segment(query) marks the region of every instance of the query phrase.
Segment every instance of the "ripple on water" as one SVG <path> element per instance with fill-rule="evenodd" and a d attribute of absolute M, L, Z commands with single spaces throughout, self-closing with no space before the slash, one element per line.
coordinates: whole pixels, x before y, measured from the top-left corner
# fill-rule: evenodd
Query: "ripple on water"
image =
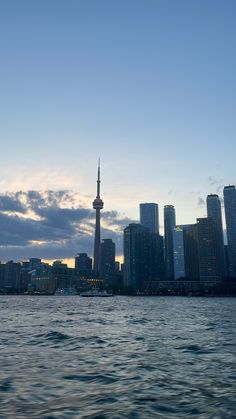
<path fill-rule="evenodd" d="M 211 353 L 215 351 L 215 348 L 208 348 L 200 347 L 199 345 L 195 344 L 190 344 L 192 345 L 180 346 L 175 349 L 182 350 L 184 352 L 191 352 L 195 354 L 207 354 Z"/>
<path fill-rule="evenodd" d="M 12 390 L 13 386 L 12 385 L 12 380 L 10 378 L 6 378 L 0 381 L 0 392 L 7 392 L 11 390 Z"/>
<path fill-rule="evenodd" d="M 52 297 L 10 297 L 6 299 L 3 295 L 4 304 L 0 304 L 1 328 L 0 379 L 0 418 L 61 418 L 65 419 L 96 418 L 120 419 L 127 418 L 185 418 L 196 417 L 200 419 L 233 419 L 236 411 L 236 353 L 236 305 L 234 299 L 156 298 L 145 298 L 118 297 L 109 301 L 90 301 L 74 299 L 69 297 L 59 300 Z"/>

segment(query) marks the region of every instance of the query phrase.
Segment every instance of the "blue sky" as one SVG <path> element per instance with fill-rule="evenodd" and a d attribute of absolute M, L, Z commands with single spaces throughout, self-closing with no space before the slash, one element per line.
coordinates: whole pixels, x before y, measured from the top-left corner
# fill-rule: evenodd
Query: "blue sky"
<path fill-rule="evenodd" d="M 138 202 L 159 202 L 161 215 L 164 204 L 175 204 L 178 223 L 189 223 L 206 213 L 202 200 L 211 192 L 222 194 L 223 185 L 236 182 L 235 167 L 236 145 L 236 86 L 235 82 L 236 66 L 235 50 L 236 30 L 236 2 L 232 0 L 124 0 L 2 0 L 0 6 L 0 45 L 1 55 L 0 78 L 0 126 L 1 148 L 0 188 L 2 193 L 33 190 L 70 190 L 80 195 L 84 205 L 89 205 L 95 193 L 96 163 L 100 154 L 102 162 L 102 193 L 106 209 L 111 211 L 117 209 L 123 218 L 138 219 Z"/>

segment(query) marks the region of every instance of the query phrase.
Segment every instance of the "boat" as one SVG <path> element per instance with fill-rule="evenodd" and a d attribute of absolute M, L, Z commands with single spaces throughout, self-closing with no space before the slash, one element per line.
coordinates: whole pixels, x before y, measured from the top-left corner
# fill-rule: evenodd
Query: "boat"
<path fill-rule="evenodd" d="M 58 296 L 71 296 L 76 295 L 78 294 L 76 289 L 74 288 L 59 288 L 55 291 L 55 295 Z"/>
<path fill-rule="evenodd" d="M 114 293 L 108 292 L 105 290 L 101 290 L 97 288 L 92 288 L 92 289 L 85 291 L 81 292 L 80 295 L 82 297 L 112 297 Z"/>

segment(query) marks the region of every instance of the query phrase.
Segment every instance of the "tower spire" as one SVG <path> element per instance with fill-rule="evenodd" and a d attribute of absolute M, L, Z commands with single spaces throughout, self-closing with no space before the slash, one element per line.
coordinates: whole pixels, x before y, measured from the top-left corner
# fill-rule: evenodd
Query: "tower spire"
<path fill-rule="evenodd" d="M 100 182 L 101 184 L 100 175 L 100 158 L 99 156 L 98 163 L 98 168 L 97 183 L 97 194 L 96 198 L 98 198 L 99 200 L 100 196 Z"/>
<path fill-rule="evenodd" d="M 96 276 L 99 276 L 100 255 L 100 212 L 104 205 L 102 200 L 100 197 L 100 182 L 101 184 L 100 175 L 100 159 L 99 157 L 98 164 L 97 185 L 97 194 L 95 199 L 93 202 L 93 207 L 96 211 L 96 218 L 95 231 L 94 252 L 94 267 L 93 265 L 94 272 Z"/>

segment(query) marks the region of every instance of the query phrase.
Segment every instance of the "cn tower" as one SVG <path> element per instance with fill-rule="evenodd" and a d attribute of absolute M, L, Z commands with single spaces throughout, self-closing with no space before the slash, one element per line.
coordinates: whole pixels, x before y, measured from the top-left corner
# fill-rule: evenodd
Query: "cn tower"
<path fill-rule="evenodd" d="M 96 220 L 95 231 L 94 252 L 94 263 L 93 268 L 95 275 L 99 275 L 100 254 L 100 212 L 104 205 L 102 200 L 100 197 L 100 182 L 101 184 L 100 175 L 100 160 L 99 158 L 98 164 L 98 168 L 97 187 L 97 194 L 95 199 L 93 202 L 93 207 L 96 211 Z"/>

